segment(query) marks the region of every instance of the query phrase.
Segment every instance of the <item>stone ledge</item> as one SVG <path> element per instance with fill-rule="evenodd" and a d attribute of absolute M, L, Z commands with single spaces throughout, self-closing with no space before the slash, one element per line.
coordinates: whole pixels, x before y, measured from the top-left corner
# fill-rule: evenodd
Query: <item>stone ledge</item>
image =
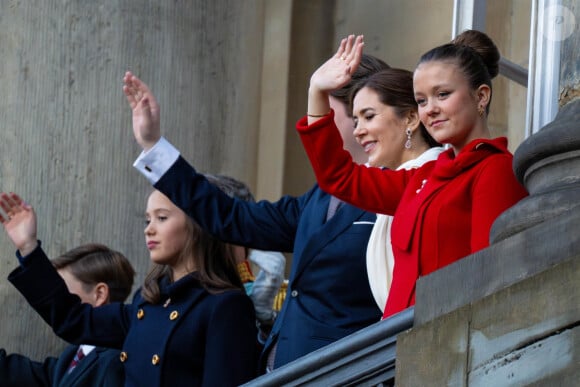
<path fill-rule="evenodd" d="M 551 220 L 534 226 L 439 270 L 417 280 L 415 315 L 415 327 L 482 298 L 523 279 L 538 273 L 558 263 L 575 257 L 580 259 L 580 207 L 577 207 Z"/>
<path fill-rule="evenodd" d="M 444 385 L 467 386 L 541 385 L 575 385 L 562 382 L 578 379 L 580 372 L 580 314 L 578 299 L 580 292 L 580 259 L 576 257 L 560 263 L 473 303 L 469 304 L 401 334 L 397 338 L 396 383 L 402 386 Z"/>

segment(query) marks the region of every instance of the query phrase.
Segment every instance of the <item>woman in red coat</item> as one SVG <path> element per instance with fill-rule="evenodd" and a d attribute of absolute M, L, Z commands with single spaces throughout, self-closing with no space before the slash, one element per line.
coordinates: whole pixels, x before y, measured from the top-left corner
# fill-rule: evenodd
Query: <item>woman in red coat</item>
<path fill-rule="evenodd" d="M 528 194 L 517 181 L 512 171 L 512 155 L 507 148 L 507 139 L 503 137 L 492 139 L 487 123 L 487 116 L 492 93 L 491 79 L 498 74 L 499 51 L 489 37 L 479 31 L 465 31 L 451 43 L 440 46 L 423 55 L 414 73 L 413 86 L 421 120 L 434 139 L 451 147 L 437 158 L 414 170 L 382 170 L 355 165 L 344 150 L 328 104 L 328 93 L 348 81 L 352 72 L 356 69 L 364 45 L 362 36 L 343 39 L 337 53 L 312 74 L 309 88 L 308 115 L 296 124 L 321 188 L 347 202 L 372 212 L 394 215 L 391 234 L 395 263 L 392 284 L 383 317 L 387 317 L 415 304 L 415 283 L 418 278 L 488 246 L 490 229 L 496 217 Z"/>

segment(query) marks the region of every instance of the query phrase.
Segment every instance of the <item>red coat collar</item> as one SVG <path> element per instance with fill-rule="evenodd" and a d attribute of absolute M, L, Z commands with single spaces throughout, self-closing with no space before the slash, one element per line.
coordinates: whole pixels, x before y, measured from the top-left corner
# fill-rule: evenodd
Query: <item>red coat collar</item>
<path fill-rule="evenodd" d="M 437 160 L 435 167 L 432 173 L 432 177 L 443 180 L 451 179 L 485 158 L 494 153 L 509 153 L 507 146 L 507 137 L 499 137 L 494 139 L 477 139 L 470 142 L 455 156 L 453 149 L 449 149 L 442 153 Z"/>
<path fill-rule="evenodd" d="M 436 193 L 451 180 L 492 154 L 497 153 L 510 153 L 507 149 L 507 138 L 502 137 L 494 139 L 480 139 L 469 142 L 456 157 L 451 149 L 441 153 L 436 161 L 424 164 L 423 166 L 410 182 L 402 201 L 406 202 L 404 207 L 398 208 L 393 221 L 393 233 L 392 244 L 403 250 L 409 250 L 417 224 L 418 218 L 422 207 L 431 200 Z"/>

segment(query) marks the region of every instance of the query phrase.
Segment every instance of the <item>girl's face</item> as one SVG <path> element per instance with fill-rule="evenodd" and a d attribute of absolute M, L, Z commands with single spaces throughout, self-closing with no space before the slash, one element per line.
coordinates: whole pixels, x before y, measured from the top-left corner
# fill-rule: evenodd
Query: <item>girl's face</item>
<path fill-rule="evenodd" d="M 384 104 L 380 101 L 378 93 L 367 87 L 363 87 L 356 95 L 353 101 L 353 116 L 355 128 L 354 133 L 357 141 L 364 150 L 367 155 L 369 165 L 376 167 L 386 167 L 392 169 L 396 169 L 403 161 L 403 153 L 405 149 L 404 145 L 407 139 L 406 132 L 407 124 L 407 119 L 398 117 L 393 107 Z"/>
<path fill-rule="evenodd" d="M 489 86 L 483 85 L 473 91 L 462 71 L 454 63 L 437 61 L 423 62 L 416 69 L 414 75 L 414 92 L 417 103 L 420 118 L 426 128 L 436 141 L 451 144 L 457 154 L 467 143 L 477 138 L 484 138 L 489 137 L 484 118 L 479 115 L 478 110 L 480 106 L 486 107 L 489 101 L 490 91 Z"/>
<path fill-rule="evenodd" d="M 173 270 L 174 276 L 185 270 L 185 260 L 181 259 L 183 252 L 188 244 L 188 241 L 192 238 L 191 229 L 188 225 L 187 215 L 170 201 L 165 195 L 156 190 L 149 196 L 145 215 L 147 225 L 144 230 L 145 234 L 147 247 L 150 252 L 150 257 L 153 262 L 157 264 L 170 266 Z"/>

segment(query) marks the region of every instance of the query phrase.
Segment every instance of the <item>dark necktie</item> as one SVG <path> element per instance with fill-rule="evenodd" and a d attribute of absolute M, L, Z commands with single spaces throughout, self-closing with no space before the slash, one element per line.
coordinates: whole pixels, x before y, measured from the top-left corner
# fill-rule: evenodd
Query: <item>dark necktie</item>
<path fill-rule="evenodd" d="M 72 371 L 85 356 L 85 355 L 81 347 L 79 347 L 73 359 L 70 364 L 68 369 L 68 373 L 72 372 Z"/>

